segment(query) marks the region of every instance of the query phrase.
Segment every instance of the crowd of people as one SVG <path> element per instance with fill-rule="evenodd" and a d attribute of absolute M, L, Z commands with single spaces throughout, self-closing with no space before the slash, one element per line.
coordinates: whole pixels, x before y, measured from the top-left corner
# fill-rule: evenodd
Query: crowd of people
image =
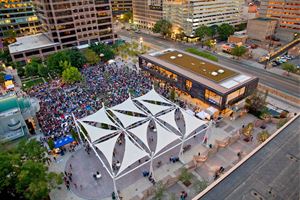
<path fill-rule="evenodd" d="M 151 89 L 153 84 L 149 75 L 142 72 L 139 73 L 124 66 L 124 64 L 116 63 L 92 66 L 84 68 L 81 72 L 83 76 L 83 82 L 70 85 L 65 85 L 59 79 L 33 87 L 28 93 L 32 97 L 37 97 L 40 101 L 40 110 L 37 115 L 38 121 L 46 140 L 50 138 L 56 140 L 70 132 L 71 128 L 74 128 L 74 121 L 72 116 L 72 112 L 76 118 L 82 118 L 93 113 L 101 108 L 103 103 L 109 107 L 119 104 L 126 100 L 129 96 L 129 92 L 134 96 L 139 96 L 147 92 Z M 157 91 L 163 95 L 168 95 L 168 91 L 163 88 L 159 88 Z"/>

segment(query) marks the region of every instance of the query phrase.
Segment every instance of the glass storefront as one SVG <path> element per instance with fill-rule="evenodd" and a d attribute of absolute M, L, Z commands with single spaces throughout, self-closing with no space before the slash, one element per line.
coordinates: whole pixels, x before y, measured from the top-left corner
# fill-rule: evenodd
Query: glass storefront
<path fill-rule="evenodd" d="M 151 63 L 147 63 L 146 66 L 148 68 L 154 71 L 167 78 L 177 82 L 178 80 L 178 79 L 177 75 L 167 70 L 155 65 Z"/>
<path fill-rule="evenodd" d="M 243 87 L 231 93 L 227 96 L 227 99 L 226 104 L 227 104 L 231 101 L 241 96 L 245 93 L 245 87 Z"/>
<path fill-rule="evenodd" d="M 186 88 L 188 91 L 191 90 L 192 86 L 192 82 L 188 80 L 186 80 L 186 85 L 185 83 L 186 87 Z"/>
<path fill-rule="evenodd" d="M 217 105 L 221 105 L 222 103 L 222 97 L 214 92 L 207 89 L 205 89 L 205 99 L 210 102 Z"/>

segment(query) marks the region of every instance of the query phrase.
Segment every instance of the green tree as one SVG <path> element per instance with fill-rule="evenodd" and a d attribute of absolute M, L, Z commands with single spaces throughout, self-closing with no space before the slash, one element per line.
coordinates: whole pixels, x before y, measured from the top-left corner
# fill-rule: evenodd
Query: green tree
<path fill-rule="evenodd" d="M 229 36 L 233 34 L 235 30 L 233 26 L 229 24 L 223 24 L 218 27 L 218 32 L 220 39 L 224 41 L 228 39 Z"/>
<path fill-rule="evenodd" d="M 7 65 L 12 61 L 10 54 L 8 50 L 3 50 L 5 51 L 0 51 L 0 64 L 1 62 L 1 61 Z"/>
<path fill-rule="evenodd" d="M 48 73 L 49 73 L 48 67 L 42 64 L 38 66 L 38 74 L 42 77 L 48 77 Z"/>
<path fill-rule="evenodd" d="M 189 185 L 192 178 L 192 174 L 185 168 L 183 168 L 182 167 L 181 172 L 179 176 L 179 180 L 183 182 L 181 183 L 183 183 L 188 186 Z"/>
<path fill-rule="evenodd" d="M 207 37 L 212 37 L 213 33 L 211 29 L 211 28 L 208 27 L 204 25 L 202 25 L 196 29 L 195 32 L 195 34 L 198 38 L 199 36 L 201 41 L 202 40 L 206 38 Z"/>
<path fill-rule="evenodd" d="M 107 45 L 108 44 L 99 43 L 97 44 L 92 44 L 90 47 L 91 51 L 92 50 L 98 55 L 100 56 L 101 59 L 101 61 L 107 61 L 114 58 L 115 53 L 112 47 Z M 101 56 L 99 55 L 103 55 L 104 56 Z"/>
<path fill-rule="evenodd" d="M 287 75 L 289 75 L 290 72 L 295 72 L 297 69 L 295 65 L 291 63 L 283 63 L 282 65 L 282 69 L 286 71 L 287 71 Z"/>
<path fill-rule="evenodd" d="M 79 69 L 83 67 L 83 65 L 87 63 L 86 59 L 82 53 L 77 49 L 68 49 L 70 50 L 66 50 L 62 52 L 65 53 L 67 58 L 68 58 L 68 60 L 71 64 L 74 67 L 79 68 Z"/>
<path fill-rule="evenodd" d="M 59 63 L 59 67 L 64 70 L 68 69 L 68 68 L 72 67 L 71 63 L 69 61 L 65 60 L 64 61 L 60 61 Z"/>
<path fill-rule="evenodd" d="M 125 22 L 128 23 L 128 22 L 133 20 L 133 15 L 131 11 L 128 11 L 128 12 L 121 14 L 120 22 L 121 20 L 121 22 Z"/>
<path fill-rule="evenodd" d="M 25 69 L 25 74 L 28 78 L 30 76 L 34 76 L 38 75 L 38 69 L 40 65 L 42 65 L 40 60 L 37 58 L 31 58 L 31 61 L 30 62 L 26 64 Z"/>
<path fill-rule="evenodd" d="M 247 52 L 247 48 L 243 46 L 236 46 L 231 50 L 231 54 L 235 56 L 237 56 L 237 58 L 241 57 L 242 56 Z"/>
<path fill-rule="evenodd" d="M 159 20 L 155 23 L 155 24 L 153 28 L 153 32 L 155 33 L 159 33 L 163 35 L 163 36 L 167 36 L 171 34 L 172 25 L 170 21 L 163 19 Z"/>
<path fill-rule="evenodd" d="M 25 71 L 24 67 L 20 66 L 17 66 L 16 69 L 19 76 L 21 77 L 25 76 Z"/>
<path fill-rule="evenodd" d="M 62 78 L 65 83 L 67 83 L 71 84 L 76 82 L 82 80 L 82 78 L 81 74 L 77 68 L 73 67 L 68 67 L 70 68 L 65 69 L 62 74 Z"/>
<path fill-rule="evenodd" d="M 213 25 L 208 28 L 210 28 L 211 36 L 214 38 L 216 35 L 218 31 L 218 25 Z"/>
<path fill-rule="evenodd" d="M 2 72 L 0 72 L 0 88 L 1 86 L 5 81 L 4 76 L 6 75 Z"/>
<path fill-rule="evenodd" d="M 247 25 L 247 23 L 240 23 L 242 24 L 238 24 L 236 27 L 236 31 L 241 31 L 246 29 Z"/>
<path fill-rule="evenodd" d="M 83 54 L 87 61 L 87 63 L 92 64 L 96 64 L 100 61 L 99 57 L 100 56 L 96 54 L 93 50 L 89 49 L 85 49 L 83 52 Z"/>
<path fill-rule="evenodd" d="M 5 39 L 5 42 L 9 44 L 14 42 L 16 41 L 17 33 L 12 29 L 10 29 L 5 31 L 4 30 L 3 35 Z"/>
<path fill-rule="evenodd" d="M 258 116 L 263 112 L 265 108 L 267 103 L 266 100 L 268 95 L 268 91 L 267 91 L 264 93 L 261 92 L 256 90 L 252 95 L 245 100 L 245 108 L 247 109 L 254 114 Z"/>
<path fill-rule="evenodd" d="M 60 62 L 62 61 L 66 61 L 70 62 L 70 60 L 68 56 L 62 51 L 60 51 L 50 55 L 47 59 L 47 66 L 50 72 L 56 74 L 61 75 L 61 74 L 64 69 L 60 67 Z"/>
<path fill-rule="evenodd" d="M 34 140 L 24 140 L 19 143 L 16 147 L 12 147 L 5 149 L 2 145 L 2 149 L 0 152 L 0 194 L 3 199 L 19 199 L 42 200 L 48 197 L 49 192 L 58 185 L 62 183 L 62 175 L 52 172 L 48 172 L 45 162 L 46 158 L 46 148 L 42 147 L 38 141 Z"/>

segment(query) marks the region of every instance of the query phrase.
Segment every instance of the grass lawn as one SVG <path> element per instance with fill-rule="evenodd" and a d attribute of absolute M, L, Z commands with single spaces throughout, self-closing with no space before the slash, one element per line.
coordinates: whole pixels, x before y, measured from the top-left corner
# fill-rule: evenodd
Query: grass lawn
<path fill-rule="evenodd" d="M 30 80 L 22 82 L 22 88 L 23 90 L 27 90 L 36 85 L 41 84 L 39 83 L 44 83 L 44 82 L 43 78 L 37 78 L 33 80 Z"/>

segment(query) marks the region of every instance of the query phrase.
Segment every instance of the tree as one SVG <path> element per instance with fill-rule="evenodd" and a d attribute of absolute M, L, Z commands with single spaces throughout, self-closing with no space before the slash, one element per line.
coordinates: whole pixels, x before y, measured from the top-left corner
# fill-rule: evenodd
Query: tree
<path fill-rule="evenodd" d="M 1 199 L 12 199 L 10 200 L 20 199 L 41 200 L 47 198 L 50 191 L 58 185 L 62 183 L 62 175 L 52 172 L 48 172 L 45 162 L 46 158 L 46 148 L 42 147 L 38 141 L 34 140 L 23 140 L 17 146 L 8 149 L 2 148 L 0 152 L 0 195 Z"/>
<path fill-rule="evenodd" d="M 254 114 L 258 116 L 260 116 L 262 112 L 265 108 L 267 103 L 266 100 L 268 95 L 268 91 L 267 91 L 264 93 L 260 92 L 256 90 L 252 95 L 245 100 L 245 108 L 247 109 Z"/>
<path fill-rule="evenodd" d="M 218 29 L 218 25 L 213 25 L 209 27 L 211 32 L 211 36 L 214 38 L 216 36 Z"/>
<path fill-rule="evenodd" d="M 2 83 L 3 84 L 5 81 L 4 76 L 6 75 L 2 72 L 0 72 L 0 88 Z"/>
<path fill-rule="evenodd" d="M 47 77 L 49 72 L 48 67 L 42 64 L 38 66 L 38 74 L 42 77 Z"/>
<path fill-rule="evenodd" d="M 195 32 L 195 34 L 198 38 L 199 36 L 201 41 L 202 40 L 207 37 L 211 37 L 213 34 L 212 35 L 212 30 L 208 27 L 204 25 L 202 25 L 196 29 Z"/>
<path fill-rule="evenodd" d="M 179 180 L 182 181 L 183 184 L 187 186 L 189 186 L 191 184 L 190 181 L 192 179 L 192 175 L 186 168 L 182 168 L 181 173 L 179 177 Z"/>
<path fill-rule="evenodd" d="M 133 15 L 131 11 L 128 11 L 128 12 L 121 14 L 120 21 L 128 23 L 126 22 L 128 22 L 132 21 L 133 17 Z"/>
<path fill-rule="evenodd" d="M 64 69 L 60 67 L 60 62 L 62 61 L 66 61 L 70 62 L 69 57 L 62 51 L 60 51 L 50 55 L 47 59 L 47 66 L 50 72 L 56 74 L 61 75 L 61 74 Z"/>
<path fill-rule="evenodd" d="M 40 60 L 37 58 L 31 58 L 31 61 L 30 62 L 26 64 L 25 69 L 25 74 L 27 77 L 34 76 L 38 75 L 38 69 L 40 65 L 42 65 Z"/>
<path fill-rule="evenodd" d="M 220 37 L 220 39 L 224 41 L 228 39 L 229 36 L 233 34 L 235 30 L 233 26 L 229 24 L 223 24 L 219 26 L 218 29 L 218 33 Z"/>
<path fill-rule="evenodd" d="M 243 46 L 236 46 L 231 50 L 231 54 L 235 56 L 237 56 L 237 58 L 241 57 L 243 55 L 247 52 L 247 48 Z"/>
<path fill-rule="evenodd" d="M 77 49 L 71 49 L 67 50 L 63 51 L 63 52 L 66 56 L 73 67 L 79 68 L 79 69 L 83 67 L 83 65 L 87 63 L 86 59 L 82 53 Z"/>
<path fill-rule="evenodd" d="M 7 65 L 12 61 L 10 54 L 8 50 L 3 50 L 5 51 L 0 51 L 0 64 L 1 62 L 1 61 Z"/>
<path fill-rule="evenodd" d="M 247 25 L 247 23 L 240 23 L 242 24 L 238 24 L 236 27 L 236 31 L 241 31 L 246 29 Z"/>
<path fill-rule="evenodd" d="M 17 33 L 12 29 L 11 29 L 4 31 L 3 34 L 4 37 L 6 42 L 11 43 L 15 42 L 16 40 L 15 38 L 17 37 Z"/>
<path fill-rule="evenodd" d="M 102 62 L 103 61 L 107 61 L 114 58 L 115 53 L 112 47 L 107 45 L 108 44 L 99 43 L 97 44 L 92 44 L 90 47 L 90 49 L 94 51 L 96 54 L 100 56 Z M 103 53 L 103 57 L 102 55 Z"/>
<path fill-rule="evenodd" d="M 170 21 L 163 19 L 159 20 L 155 23 L 155 24 L 153 28 L 153 32 L 155 33 L 159 33 L 163 35 L 164 36 L 170 35 L 171 33 L 172 25 Z"/>
<path fill-rule="evenodd" d="M 295 65 L 291 63 L 283 63 L 282 65 L 282 69 L 286 71 L 287 71 L 287 72 L 288 77 L 290 72 L 295 72 L 297 69 Z"/>
<path fill-rule="evenodd" d="M 82 80 L 82 78 L 81 74 L 77 68 L 71 66 L 71 67 L 68 68 L 64 70 L 62 74 L 62 78 L 65 83 L 67 83 L 71 84 L 76 82 Z"/>
<path fill-rule="evenodd" d="M 59 63 L 59 67 L 64 70 L 68 69 L 68 68 L 72 67 L 71 63 L 69 61 L 63 60 L 65 61 L 60 61 Z"/>
<path fill-rule="evenodd" d="M 258 134 L 258 141 L 262 143 L 263 142 L 268 139 L 270 135 L 268 131 L 265 130 L 261 132 Z"/>
<path fill-rule="evenodd" d="M 87 63 L 92 64 L 96 64 L 100 61 L 99 57 L 100 56 L 96 54 L 93 50 L 89 49 L 85 49 L 83 52 L 83 54 L 85 58 L 87 61 Z"/>

